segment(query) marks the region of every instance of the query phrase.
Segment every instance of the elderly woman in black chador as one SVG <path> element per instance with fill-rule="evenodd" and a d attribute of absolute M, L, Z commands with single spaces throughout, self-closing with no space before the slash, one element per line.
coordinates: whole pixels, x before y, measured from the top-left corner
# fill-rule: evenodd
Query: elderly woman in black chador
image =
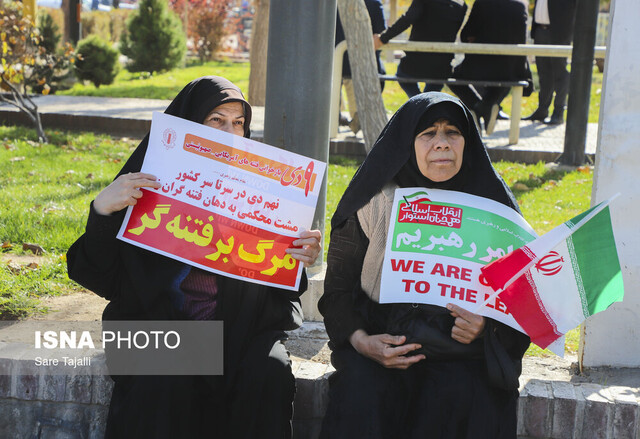
<path fill-rule="evenodd" d="M 85 232 L 73 245 L 67 253 L 69 276 L 84 286 L 110 301 L 103 314 L 103 320 L 222 320 L 224 324 L 224 376 L 116 376 L 107 423 L 106 438 L 130 438 L 286 438 L 291 436 L 290 422 L 295 383 L 288 354 L 281 341 L 287 337 L 284 331 L 299 327 L 302 318 L 299 297 L 306 288 L 306 277 L 302 280 L 299 292 L 293 292 L 216 275 L 120 241 L 115 238 L 128 205 L 134 205 L 143 194 L 139 188 L 160 186 L 153 175 L 140 172 L 149 139 L 147 135 L 111 184 L 101 192 L 92 203 Z M 175 98 L 165 113 L 246 137 L 250 135 L 251 108 L 238 88 L 226 79 L 212 76 L 191 81 Z M 307 264 L 313 263 L 320 252 L 320 231 L 306 231 L 288 251 L 295 258 Z"/>
<path fill-rule="evenodd" d="M 415 96 L 400 108 L 387 125 L 345 192 L 333 218 L 324 295 L 319 304 L 330 339 L 332 362 L 337 370 L 330 380 L 330 403 L 324 420 L 322 438 L 350 438 L 516 438 L 516 406 L 522 357 L 529 344 L 528 337 L 494 320 L 477 315 L 451 304 L 446 307 L 404 304 L 379 305 L 380 275 L 394 191 L 398 187 L 423 187 L 459 191 L 494 200 L 518 210 L 514 197 L 492 166 L 469 110 L 457 99 L 442 93 L 432 92 Z"/>

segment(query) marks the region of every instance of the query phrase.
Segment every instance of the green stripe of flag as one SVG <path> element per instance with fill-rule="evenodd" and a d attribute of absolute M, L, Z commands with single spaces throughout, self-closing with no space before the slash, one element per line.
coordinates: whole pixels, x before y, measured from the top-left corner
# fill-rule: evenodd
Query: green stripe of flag
<path fill-rule="evenodd" d="M 578 270 L 576 277 L 579 288 L 584 295 L 582 299 L 586 301 L 589 316 L 606 309 L 614 302 L 622 300 L 624 292 L 621 272 L 610 219 L 609 207 L 607 206 L 572 234 L 571 238 Z M 578 223 L 577 217 L 571 220 Z"/>
<path fill-rule="evenodd" d="M 569 220 L 564 223 L 568 228 L 573 229 L 582 219 L 588 215 L 594 210 L 598 208 L 602 203 L 600 203 L 585 211 Z"/>

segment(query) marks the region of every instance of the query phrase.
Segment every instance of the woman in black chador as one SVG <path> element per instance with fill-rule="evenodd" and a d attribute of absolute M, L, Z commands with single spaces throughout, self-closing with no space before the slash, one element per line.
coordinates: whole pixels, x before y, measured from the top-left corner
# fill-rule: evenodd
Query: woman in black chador
<path fill-rule="evenodd" d="M 453 190 L 491 199 L 518 210 L 514 197 L 492 166 L 470 112 L 458 99 L 444 93 L 432 92 L 417 95 L 402 106 L 389 122 L 346 190 L 333 217 L 324 294 L 319 304 L 329 336 L 335 373 L 330 379 L 330 399 L 321 437 L 335 439 L 358 437 L 372 439 L 384 438 L 497 439 L 516 438 L 516 407 L 521 360 L 529 344 L 528 337 L 494 320 L 477 315 L 451 304 L 446 307 L 404 304 L 379 304 L 381 270 L 394 192 L 397 187 L 420 187 Z"/>
<path fill-rule="evenodd" d="M 306 276 L 302 279 L 299 291 L 288 291 L 216 275 L 117 240 L 116 236 L 128 205 L 135 205 L 143 187 L 160 188 L 155 176 L 140 172 L 149 139 L 147 134 L 110 186 L 104 189 L 91 204 L 86 230 L 67 252 L 69 277 L 110 301 L 103 313 L 103 320 L 222 320 L 224 324 L 224 376 L 116 376 L 107 422 L 106 437 L 115 439 L 132 438 L 174 439 L 209 438 L 291 438 L 290 422 L 295 383 L 288 354 L 281 341 L 287 337 L 284 331 L 299 327 L 302 318 L 299 297 L 306 288 Z M 224 78 L 209 76 L 192 81 L 177 95 L 165 113 L 246 137 L 250 135 L 251 108 L 237 87 Z M 320 231 L 306 231 L 287 252 L 306 264 L 314 263 L 320 251 Z"/>

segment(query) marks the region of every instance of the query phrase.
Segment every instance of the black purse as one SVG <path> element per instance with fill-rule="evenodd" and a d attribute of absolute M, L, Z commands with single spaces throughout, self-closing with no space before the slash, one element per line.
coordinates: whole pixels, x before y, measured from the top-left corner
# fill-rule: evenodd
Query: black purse
<path fill-rule="evenodd" d="M 436 361 L 463 359 L 478 359 L 483 357 L 484 349 L 482 340 L 478 339 L 469 344 L 463 344 L 451 338 L 451 331 L 454 323 L 454 319 L 445 308 L 433 305 L 413 304 L 394 304 L 389 314 L 387 326 L 387 333 L 398 336 L 406 335 L 406 344 L 417 343 L 421 345 L 420 349 L 410 352 L 409 356 L 424 354 L 427 360 Z"/>

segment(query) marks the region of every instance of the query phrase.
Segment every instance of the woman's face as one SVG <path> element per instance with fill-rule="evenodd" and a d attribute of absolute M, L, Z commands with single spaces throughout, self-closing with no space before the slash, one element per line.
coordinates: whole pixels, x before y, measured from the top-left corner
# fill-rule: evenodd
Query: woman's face
<path fill-rule="evenodd" d="M 461 170 L 465 140 L 462 134 L 458 128 L 447 120 L 441 118 L 431 126 L 417 135 L 415 139 L 414 144 L 418 167 L 422 174 L 432 181 L 437 182 L 447 181 L 456 175 Z"/>
<path fill-rule="evenodd" d="M 244 107 L 241 102 L 228 102 L 215 107 L 205 118 L 203 124 L 223 131 L 241 136 L 244 136 L 245 131 L 244 124 L 245 122 Z"/>

